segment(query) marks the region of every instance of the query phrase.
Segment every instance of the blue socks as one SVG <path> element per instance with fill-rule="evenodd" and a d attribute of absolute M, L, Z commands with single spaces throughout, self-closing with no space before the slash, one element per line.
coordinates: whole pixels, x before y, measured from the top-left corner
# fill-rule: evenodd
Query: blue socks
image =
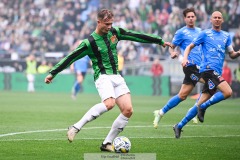
<path fill-rule="evenodd" d="M 219 102 L 225 99 L 223 93 L 222 92 L 218 92 L 216 93 L 208 100 L 202 104 L 201 104 L 200 108 L 205 109 L 205 110 L 210 106 Z"/>
<path fill-rule="evenodd" d="M 198 108 L 196 104 L 191 108 L 190 108 L 186 115 L 178 124 L 178 128 L 183 128 L 190 120 L 196 116 L 198 112 Z"/>
<path fill-rule="evenodd" d="M 80 90 L 81 88 L 81 85 L 77 82 L 79 81 L 75 81 L 74 85 L 73 86 L 74 92 L 73 93 L 75 97 Z"/>
<path fill-rule="evenodd" d="M 166 113 L 173 108 L 179 104 L 182 100 L 183 99 L 180 99 L 178 95 L 174 95 L 176 96 L 172 97 L 162 109 L 162 110 L 164 114 Z"/>
<path fill-rule="evenodd" d="M 197 115 L 198 111 L 197 102 L 187 113 L 185 117 L 178 123 L 178 128 L 182 128 L 193 118 Z M 206 109 L 210 106 L 219 102 L 225 99 L 223 94 L 222 92 L 218 92 L 216 93 L 208 100 L 202 104 L 201 104 L 200 108 L 205 109 Z"/>

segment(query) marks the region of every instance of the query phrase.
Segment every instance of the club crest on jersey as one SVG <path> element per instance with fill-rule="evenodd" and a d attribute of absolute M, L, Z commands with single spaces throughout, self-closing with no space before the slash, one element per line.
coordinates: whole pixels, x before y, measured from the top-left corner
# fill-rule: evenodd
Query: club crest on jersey
<path fill-rule="evenodd" d="M 192 74 L 191 73 L 190 78 L 194 81 L 198 81 L 199 79 L 196 75 Z"/>
<path fill-rule="evenodd" d="M 210 90 L 214 88 L 215 86 L 215 85 L 209 78 L 208 83 L 208 85 Z"/>
<path fill-rule="evenodd" d="M 117 35 L 113 35 L 110 39 L 113 44 L 116 44 L 118 41 L 117 37 L 115 36 Z"/>

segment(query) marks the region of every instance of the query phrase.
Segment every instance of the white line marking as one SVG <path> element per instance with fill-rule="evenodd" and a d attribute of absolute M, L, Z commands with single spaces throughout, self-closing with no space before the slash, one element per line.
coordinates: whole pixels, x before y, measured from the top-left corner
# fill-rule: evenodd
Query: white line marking
<path fill-rule="evenodd" d="M 64 131 L 68 129 L 53 129 L 51 130 L 39 130 L 33 131 L 17 132 L 4 134 L 0 134 L 0 138 L 3 137 L 11 136 L 15 135 L 28 134 L 35 133 L 52 132 Z M 189 127 L 223 127 L 236 126 L 240 127 L 240 125 L 186 125 Z M 84 129 L 84 130 L 101 129 L 108 129 L 112 127 L 87 127 L 82 129 Z M 152 125 L 150 126 L 128 126 L 125 128 L 152 128 L 154 129 Z M 135 137 L 138 138 L 173 138 L 171 137 Z M 240 136 L 238 135 L 227 135 L 223 136 L 220 136 L 221 137 L 227 137 Z M 171 127 L 174 125 L 161 125 L 161 127 Z M 220 137 L 218 136 L 206 136 L 207 137 Z M 96 139 L 94 138 L 82 138 L 85 139 Z M 189 138 L 196 137 L 194 136 L 188 136 Z M 196 136 L 197 137 L 206 137 L 204 136 Z M 101 138 L 96 138 L 99 139 Z M 52 140 L 54 139 L 49 139 Z M 56 140 L 58 140 L 57 138 Z M 59 140 L 61 140 L 60 138 Z"/>
<path fill-rule="evenodd" d="M 32 131 L 18 132 L 12 133 L 2 134 L 1 133 L 0 138 L 3 137 L 17 135 L 23 134 L 36 133 L 49 132 L 62 131 L 67 129 L 55 129 L 53 130 L 42 130 Z"/>
<path fill-rule="evenodd" d="M 11 141 L 9 142 L 14 141 L 67 141 L 67 138 L 59 138 L 57 139 L 8 139 L 0 140 L 0 142 L 2 141 L 6 142 Z M 181 137 L 181 139 L 194 138 L 221 138 L 236 137 L 240 137 L 240 135 L 219 135 L 217 136 L 185 136 Z M 130 139 L 175 139 L 175 137 L 173 136 L 165 137 L 165 136 L 163 137 L 127 137 Z M 105 138 L 103 137 L 101 138 L 75 138 L 75 140 L 101 140 Z"/>

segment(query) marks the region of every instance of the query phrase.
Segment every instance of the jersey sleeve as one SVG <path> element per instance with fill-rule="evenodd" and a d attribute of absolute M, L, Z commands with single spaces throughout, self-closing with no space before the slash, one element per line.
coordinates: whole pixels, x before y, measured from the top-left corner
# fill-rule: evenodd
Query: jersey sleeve
<path fill-rule="evenodd" d="M 175 34 L 173 38 L 172 43 L 173 44 L 176 46 L 180 46 L 181 42 L 182 44 L 183 38 L 181 32 L 178 30 Z"/>
<path fill-rule="evenodd" d="M 230 35 L 228 35 L 226 43 L 226 48 L 232 45 L 232 40 Z"/>
<path fill-rule="evenodd" d="M 196 46 L 197 46 L 204 42 L 205 32 L 202 31 L 202 33 L 201 31 L 197 37 L 193 39 L 192 43 Z"/>
<path fill-rule="evenodd" d="M 151 34 L 147 34 L 139 32 L 134 31 L 121 28 L 115 27 L 114 28 L 117 32 L 117 36 L 119 40 L 128 40 L 137 42 L 146 43 L 151 43 L 160 44 L 160 45 L 164 44 L 164 40 L 159 36 Z"/>
<path fill-rule="evenodd" d="M 53 77 L 54 77 L 60 72 L 68 67 L 74 62 L 79 59 L 85 56 L 89 52 L 88 49 L 88 48 L 85 42 L 82 42 L 78 47 L 65 57 L 54 66 L 49 72 Z"/>

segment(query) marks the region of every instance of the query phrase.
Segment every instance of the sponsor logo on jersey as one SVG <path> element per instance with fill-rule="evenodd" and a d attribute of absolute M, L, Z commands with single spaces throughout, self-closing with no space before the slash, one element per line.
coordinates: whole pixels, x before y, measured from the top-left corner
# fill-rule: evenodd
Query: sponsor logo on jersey
<path fill-rule="evenodd" d="M 217 51 L 221 52 L 225 52 L 225 49 L 223 49 L 222 50 L 221 45 L 217 45 L 217 48 L 211 48 L 210 47 L 209 52 L 217 52 Z M 218 56 L 219 56 L 219 55 L 218 54 Z M 221 58 L 221 57 L 220 56 L 220 58 Z"/>
<path fill-rule="evenodd" d="M 196 75 L 192 74 L 191 73 L 190 78 L 194 81 L 198 81 L 199 79 Z"/>
<path fill-rule="evenodd" d="M 113 44 L 116 44 L 118 41 L 117 37 L 115 36 L 117 35 L 113 35 L 110 39 Z"/>
<path fill-rule="evenodd" d="M 208 85 L 210 90 L 214 88 L 215 86 L 215 85 L 209 78 L 208 83 Z"/>

